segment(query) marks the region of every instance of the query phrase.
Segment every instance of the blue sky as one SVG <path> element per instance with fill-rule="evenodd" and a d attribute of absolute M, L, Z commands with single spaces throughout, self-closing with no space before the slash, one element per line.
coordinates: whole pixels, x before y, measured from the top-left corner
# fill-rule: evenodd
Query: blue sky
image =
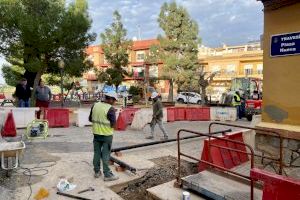
<path fill-rule="evenodd" d="M 220 46 L 224 43 L 228 45 L 244 44 L 252 40 L 258 40 L 263 31 L 263 7 L 261 3 L 256 0 L 177 0 L 176 2 L 186 8 L 192 17 L 199 24 L 199 33 L 202 39 L 202 44 L 212 47 Z M 162 33 L 157 22 L 157 18 L 160 11 L 161 5 L 165 2 L 170 2 L 174 0 L 88 0 L 89 4 L 89 12 L 93 22 L 91 31 L 97 33 L 97 39 L 94 44 L 100 43 L 99 34 L 105 30 L 112 22 L 112 14 L 116 9 L 121 13 L 125 27 L 128 32 L 128 38 L 138 37 L 138 27 L 140 27 L 142 39 L 149 39 L 156 38 L 159 33 Z M 2 66 L 3 60 L 0 56 L 0 66 Z M 2 76 L 0 76 L 0 83 L 4 82 Z M 66 0 L 70 2 L 74 0 Z"/>

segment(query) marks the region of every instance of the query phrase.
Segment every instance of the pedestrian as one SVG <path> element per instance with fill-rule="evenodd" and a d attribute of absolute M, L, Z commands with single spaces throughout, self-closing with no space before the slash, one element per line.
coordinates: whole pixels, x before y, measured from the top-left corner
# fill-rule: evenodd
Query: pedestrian
<path fill-rule="evenodd" d="M 15 95 L 17 99 L 18 103 L 18 107 L 29 107 L 31 94 L 31 90 L 27 83 L 27 79 L 23 78 L 24 79 L 21 79 L 20 83 L 16 85 L 16 88 Z"/>
<path fill-rule="evenodd" d="M 41 112 L 43 111 L 43 114 L 46 107 L 47 108 L 48 108 L 52 97 L 52 95 L 51 91 L 49 87 L 45 85 L 44 81 L 41 79 L 37 88 L 36 89 L 35 93 L 36 103 L 36 107 L 39 107 L 40 109 L 37 113 L 37 118 L 40 119 Z"/>
<path fill-rule="evenodd" d="M 236 106 L 237 112 L 237 117 L 240 119 L 242 119 L 242 110 L 241 97 L 239 93 L 239 91 L 236 91 L 233 96 L 233 102 L 232 104 L 235 108 Z"/>
<path fill-rule="evenodd" d="M 159 127 L 163 133 L 164 137 L 163 136 L 162 140 L 166 140 L 168 139 L 168 135 L 163 125 L 162 118 L 163 120 L 163 106 L 160 100 L 160 98 L 157 92 L 153 92 L 151 96 L 151 98 L 153 102 L 153 114 L 152 119 L 150 124 L 151 130 L 151 135 L 145 138 L 148 139 L 154 139 L 154 132 L 156 124 L 160 125 L 159 126 Z"/>
<path fill-rule="evenodd" d="M 116 123 L 116 117 L 115 110 L 113 106 L 117 100 L 117 94 L 114 92 L 110 92 L 105 94 L 104 102 L 98 102 L 94 104 L 91 110 L 89 117 L 89 121 L 92 122 L 92 129 L 94 136 L 93 144 L 94 146 L 94 154 L 93 163 L 95 175 L 95 178 L 99 178 L 101 176 L 100 163 L 100 158 L 102 159 L 104 179 L 104 181 L 113 181 L 118 179 L 118 177 L 114 175 L 111 171 L 109 167 L 109 163 L 112 143 L 113 139 L 114 127 Z"/>

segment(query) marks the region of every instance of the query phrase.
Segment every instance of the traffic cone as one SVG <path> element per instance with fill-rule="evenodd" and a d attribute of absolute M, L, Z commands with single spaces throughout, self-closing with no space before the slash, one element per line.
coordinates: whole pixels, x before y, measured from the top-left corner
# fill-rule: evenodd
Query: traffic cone
<path fill-rule="evenodd" d="M 4 137 L 15 137 L 17 133 L 16 130 L 16 128 L 12 112 L 9 112 L 5 122 L 3 128 L 1 132 L 1 135 Z"/>
<path fill-rule="evenodd" d="M 122 131 L 126 130 L 127 125 L 125 121 L 125 117 L 123 112 L 122 111 L 119 115 L 118 120 L 117 118 L 116 128 L 114 129 L 118 130 L 122 130 Z"/>

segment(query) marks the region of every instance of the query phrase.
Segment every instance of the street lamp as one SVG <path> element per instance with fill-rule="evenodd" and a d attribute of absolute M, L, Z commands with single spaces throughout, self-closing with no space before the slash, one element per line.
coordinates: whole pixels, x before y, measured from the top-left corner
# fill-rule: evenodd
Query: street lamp
<path fill-rule="evenodd" d="M 63 60 L 59 60 L 58 64 L 59 70 L 60 68 L 61 83 L 61 107 L 64 107 L 64 101 L 63 86 L 63 72 L 65 65 L 65 64 Z"/>

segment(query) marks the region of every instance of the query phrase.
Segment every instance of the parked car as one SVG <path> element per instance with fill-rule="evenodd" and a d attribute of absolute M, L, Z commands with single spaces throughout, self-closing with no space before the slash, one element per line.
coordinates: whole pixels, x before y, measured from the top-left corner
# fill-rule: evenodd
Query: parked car
<path fill-rule="evenodd" d="M 201 98 L 200 94 L 193 92 L 180 92 L 177 97 L 177 99 L 176 97 L 177 102 L 182 103 L 188 103 L 197 104 L 201 104 Z"/>

